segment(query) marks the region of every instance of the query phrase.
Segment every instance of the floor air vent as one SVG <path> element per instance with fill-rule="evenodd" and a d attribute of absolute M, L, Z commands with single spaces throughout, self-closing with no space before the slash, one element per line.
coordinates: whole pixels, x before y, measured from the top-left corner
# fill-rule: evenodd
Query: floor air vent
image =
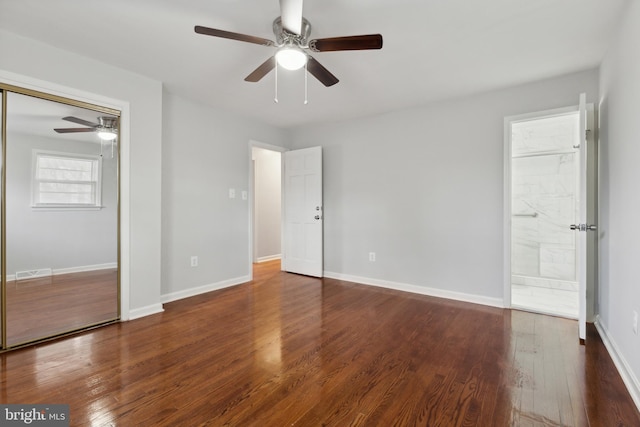
<path fill-rule="evenodd" d="M 22 280 L 38 278 L 47 277 L 52 276 L 52 268 L 45 268 L 41 269 L 22 271 L 16 272 L 15 277 L 17 281 Z"/>

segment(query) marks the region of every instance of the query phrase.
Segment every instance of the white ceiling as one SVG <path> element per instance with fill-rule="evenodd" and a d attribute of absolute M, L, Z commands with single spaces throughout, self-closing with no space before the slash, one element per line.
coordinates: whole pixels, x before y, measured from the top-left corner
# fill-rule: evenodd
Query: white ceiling
<path fill-rule="evenodd" d="M 273 48 L 195 34 L 193 27 L 199 25 L 273 39 L 272 22 L 279 14 L 278 0 L 82 0 L 0 0 L 0 28 L 129 70 L 163 82 L 167 90 L 210 105 L 235 112 L 283 128 L 381 113 L 596 67 L 604 56 L 612 34 L 626 4 L 624 0 L 304 0 L 303 14 L 312 24 L 311 38 L 380 33 L 384 38 L 383 50 L 315 53 L 314 57 L 341 80 L 337 85 L 327 88 L 308 75 L 309 105 L 304 105 L 304 71 L 278 72 L 279 103 L 274 103 L 274 71 L 257 83 L 244 82 L 243 78 L 274 53 Z"/>

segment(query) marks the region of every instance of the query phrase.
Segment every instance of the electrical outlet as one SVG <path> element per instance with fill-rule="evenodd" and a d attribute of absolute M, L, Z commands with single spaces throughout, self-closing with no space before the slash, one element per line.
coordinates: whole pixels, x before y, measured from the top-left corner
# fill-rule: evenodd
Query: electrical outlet
<path fill-rule="evenodd" d="M 369 261 L 371 262 L 375 262 L 376 260 L 376 253 L 374 252 L 370 252 L 369 255 Z"/>
<path fill-rule="evenodd" d="M 191 267 L 197 267 L 198 265 L 198 256 L 191 256 Z"/>
<path fill-rule="evenodd" d="M 229 191 L 229 198 L 233 199 L 234 198 L 236 197 L 236 190 L 232 188 L 230 188 Z"/>
<path fill-rule="evenodd" d="M 633 311 L 633 321 L 632 326 L 634 334 L 638 335 L 638 315 L 637 311 Z"/>
<path fill-rule="evenodd" d="M 247 200 L 248 196 L 248 192 L 247 191 L 243 191 L 242 190 L 241 195 L 242 200 Z"/>

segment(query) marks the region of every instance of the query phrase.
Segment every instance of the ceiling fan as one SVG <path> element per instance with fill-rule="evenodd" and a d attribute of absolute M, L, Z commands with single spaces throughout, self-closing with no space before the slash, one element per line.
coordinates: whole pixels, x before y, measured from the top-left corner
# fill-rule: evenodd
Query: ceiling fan
<path fill-rule="evenodd" d="M 382 36 L 378 34 L 361 35 L 316 39 L 309 40 L 311 25 L 302 15 L 302 8 L 303 0 L 280 0 L 281 16 L 275 19 L 273 23 L 273 31 L 275 35 L 276 41 L 258 37 L 195 25 L 195 33 L 278 48 L 276 54 L 269 58 L 243 80 L 250 82 L 257 82 L 278 65 L 288 69 L 299 69 L 306 65 L 307 71 L 323 84 L 328 87 L 338 83 L 338 79 L 306 51 L 319 52 L 381 49 L 383 42 Z"/>
<path fill-rule="evenodd" d="M 54 130 L 58 133 L 69 133 L 92 132 L 97 132 L 98 137 L 103 140 L 113 140 L 117 137 L 118 131 L 117 127 L 118 125 L 118 118 L 114 117 L 104 116 L 98 117 L 98 123 L 95 123 L 72 116 L 62 117 L 62 120 L 68 121 L 85 126 L 87 126 L 82 128 L 55 128 Z"/>

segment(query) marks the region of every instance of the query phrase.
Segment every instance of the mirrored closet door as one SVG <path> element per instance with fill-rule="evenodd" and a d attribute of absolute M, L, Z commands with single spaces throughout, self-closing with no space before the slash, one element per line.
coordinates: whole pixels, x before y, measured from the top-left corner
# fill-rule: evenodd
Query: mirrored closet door
<path fill-rule="evenodd" d="M 6 349 L 113 321 L 119 318 L 119 266 L 118 131 L 119 112 L 113 110 L 56 97 L 44 97 L 36 93 L 5 90 L 4 138 L 3 255 L 2 348 Z"/>

